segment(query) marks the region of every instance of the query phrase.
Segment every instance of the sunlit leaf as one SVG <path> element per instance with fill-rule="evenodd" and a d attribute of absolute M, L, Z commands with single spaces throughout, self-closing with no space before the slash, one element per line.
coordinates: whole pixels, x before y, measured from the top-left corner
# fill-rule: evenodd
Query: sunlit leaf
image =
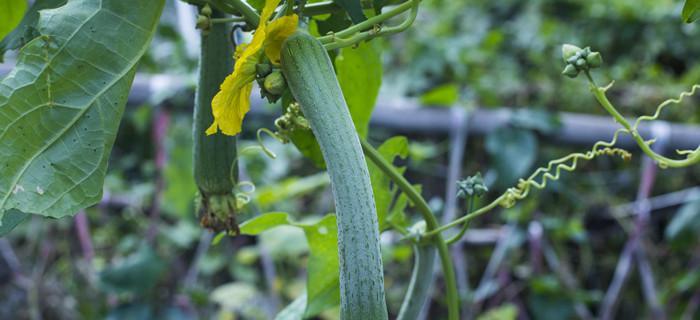
<path fill-rule="evenodd" d="M 3 0 L 0 4 L 0 39 L 4 38 L 8 34 L 19 24 L 23 17 L 27 9 L 27 0 Z"/>
<path fill-rule="evenodd" d="M 36 28 L 36 24 L 39 18 L 39 10 L 56 8 L 65 4 L 67 0 L 38 0 L 33 3 L 26 13 L 17 27 L 0 42 L 0 62 L 2 62 L 5 51 L 18 49 L 23 46 L 31 40 L 38 36 L 38 32 Z"/>
<path fill-rule="evenodd" d="M 147 49 L 165 1 L 148 1 L 136 6 L 128 2 L 113 0 L 96 1 L 74 0 L 59 8 L 42 11 L 36 27 L 41 35 L 22 48 L 17 66 L 0 84 L 0 167 L 4 174 L 0 175 L 0 213 L 14 208 L 24 212 L 56 217 L 72 215 L 80 209 L 96 203 L 100 199 L 107 163 L 138 61 Z"/>
<path fill-rule="evenodd" d="M 700 19 L 700 0 L 686 0 L 682 12 L 682 18 L 684 22 L 689 23 L 693 22 L 696 20 Z"/>
<path fill-rule="evenodd" d="M 436 87 L 422 95 L 420 99 L 422 104 L 432 106 L 444 106 L 448 107 L 451 106 L 458 101 L 459 97 L 459 92 L 458 87 L 455 83 L 450 83 Z"/>

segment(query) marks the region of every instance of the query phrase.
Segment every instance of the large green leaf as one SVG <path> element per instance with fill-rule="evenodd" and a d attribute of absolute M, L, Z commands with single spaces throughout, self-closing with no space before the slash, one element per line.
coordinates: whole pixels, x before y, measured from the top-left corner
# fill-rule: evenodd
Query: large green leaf
<path fill-rule="evenodd" d="M 24 212 L 56 217 L 71 215 L 80 209 L 96 203 L 101 197 L 107 162 L 135 71 L 135 66 L 148 47 L 164 4 L 164 0 L 135 2 L 116 0 L 71 0 L 63 7 L 41 11 L 37 27 L 40 36 L 23 47 L 16 67 L 0 84 L 0 167 L 3 173 L 0 177 L 0 213 L 13 208 Z"/>
<path fill-rule="evenodd" d="M 685 23 L 690 23 L 696 20 L 700 19 L 700 0 L 686 0 L 682 12 L 682 18 Z"/>
<path fill-rule="evenodd" d="M 382 76 L 382 70 L 381 51 L 376 41 L 374 42 L 364 42 L 355 47 L 343 48 L 335 60 L 335 65 L 339 83 L 341 87 L 355 126 L 358 133 L 362 138 L 366 137 L 370 118 L 375 105 L 381 84 Z"/>
<path fill-rule="evenodd" d="M 27 9 L 27 0 L 4 0 L 0 2 L 0 40 L 4 37 L 14 29 L 18 24 L 21 20 L 24 14 Z"/>
<path fill-rule="evenodd" d="M 329 308 L 339 304 L 339 264 L 337 250 L 337 228 L 335 215 L 327 215 L 322 219 L 314 223 L 300 223 L 292 221 L 287 213 L 274 212 L 264 214 L 249 220 L 240 225 L 240 234 L 256 235 L 276 227 L 286 225 L 299 227 L 304 231 L 310 250 L 307 268 L 307 301 L 304 313 L 306 317 L 312 317 Z"/>
<path fill-rule="evenodd" d="M 0 62 L 2 62 L 5 51 L 18 49 L 37 36 L 36 24 L 39 18 L 39 10 L 56 8 L 66 3 L 66 0 L 36 0 L 28 10 L 17 27 L 9 34 L 0 41 Z"/>

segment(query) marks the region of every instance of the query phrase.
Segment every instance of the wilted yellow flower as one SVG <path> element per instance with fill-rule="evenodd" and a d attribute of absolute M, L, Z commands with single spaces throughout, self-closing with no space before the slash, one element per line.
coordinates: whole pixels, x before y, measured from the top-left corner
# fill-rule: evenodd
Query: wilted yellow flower
<path fill-rule="evenodd" d="M 279 64 L 280 58 L 280 50 L 282 42 L 297 29 L 298 17 L 294 15 L 281 17 L 268 23 L 269 19 L 281 0 L 267 0 L 260 17 L 260 23 L 254 34 L 252 41 L 248 44 L 240 46 L 236 53 L 236 61 L 233 73 L 226 78 L 212 101 L 212 110 L 215 122 L 206 130 L 207 135 L 216 134 L 219 130 L 226 135 L 236 135 L 241 131 L 241 127 L 244 116 L 250 109 L 250 96 L 256 75 L 256 65 L 264 52 L 273 64 Z"/>

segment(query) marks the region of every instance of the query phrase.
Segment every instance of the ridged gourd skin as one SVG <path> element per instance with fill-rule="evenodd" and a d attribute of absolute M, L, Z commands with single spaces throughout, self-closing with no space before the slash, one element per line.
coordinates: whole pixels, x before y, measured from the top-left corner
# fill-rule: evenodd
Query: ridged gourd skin
<path fill-rule="evenodd" d="M 330 59 L 323 45 L 313 37 L 300 30 L 285 40 L 282 47 L 281 58 L 282 69 L 291 93 L 299 104 L 317 139 L 327 165 L 336 206 L 340 271 L 341 319 L 352 320 L 379 320 L 388 319 L 384 291 L 383 267 L 381 257 L 376 209 L 368 170 L 359 140 Z"/>
<path fill-rule="evenodd" d="M 199 79 L 195 99 L 193 132 L 194 146 L 194 170 L 195 182 L 203 196 L 231 194 L 236 179 L 237 171 L 234 167 L 237 155 L 236 146 L 237 138 L 220 134 L 207 136 L 205 130 L 213 123 L 213 119 L 211 103 L 214 96 L 218 91 L 220 85 L 230 73 L 233 67 L 233 52 L 228 38 L 229 30 L 226 24 L 212 24 L 211 28 L 207 34 L 203 33 L 201 37 L 201 51 L 199 65 Z M 212 17 L 222 17 L 224 16 L 215 10 Z M 233 172 L 234 178 L 230 178 Z"/>

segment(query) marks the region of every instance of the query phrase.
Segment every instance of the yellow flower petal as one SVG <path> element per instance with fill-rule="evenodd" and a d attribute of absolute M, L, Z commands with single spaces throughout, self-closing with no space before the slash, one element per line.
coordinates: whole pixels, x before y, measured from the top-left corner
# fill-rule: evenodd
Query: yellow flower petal
<path fill-rule="evenodd" d="M 219 130 L 226 135 L 236 135 L 241 131 L 242 121 L 246 114 L 250 109 L 250 96 L 255 78 L 256 74 L 256 65 L 262 54 L 263 45 L 265 44 L 267 23 L 280 1 L 281 0 L 267 0 L 260 17 L 260 23 L 254 34 L 250 43 L 240 47 L 241 49 L 236 51 L 236 61 L 233 73 L 227 77 L 221 85 L 220 90 L 215 96 L 212 102 L 212 111 L 214 118 L 214 122 L 206 131 L 207 135 L 216 134 Z"/>
<path fill-rule="evenodd" d="M 298 16 L 295 14 L 288 16 L 284 16 L 269 23 L 266 29 L 267 35 L 264 42 L 265 52 L 267 56 L 273 64 L 280 64 L 280 52 L 283 41 L 297 30 L 298 22 Z"/>
<path fill-rule="evenodd" d="M 206 131 L 207 135 L 215 134 L 220 129 L 225 135 L 236 135 L 241 131 L 241 127 L 244 116 L 250 110 L 250 96 L 255 76 L 255 66 L 261 52 L 252 56 L 238 64 L 236 70 L 224 80 L 219 91 L 212 100 L 212 110 L 214 118 L 214 123 Z"/>

